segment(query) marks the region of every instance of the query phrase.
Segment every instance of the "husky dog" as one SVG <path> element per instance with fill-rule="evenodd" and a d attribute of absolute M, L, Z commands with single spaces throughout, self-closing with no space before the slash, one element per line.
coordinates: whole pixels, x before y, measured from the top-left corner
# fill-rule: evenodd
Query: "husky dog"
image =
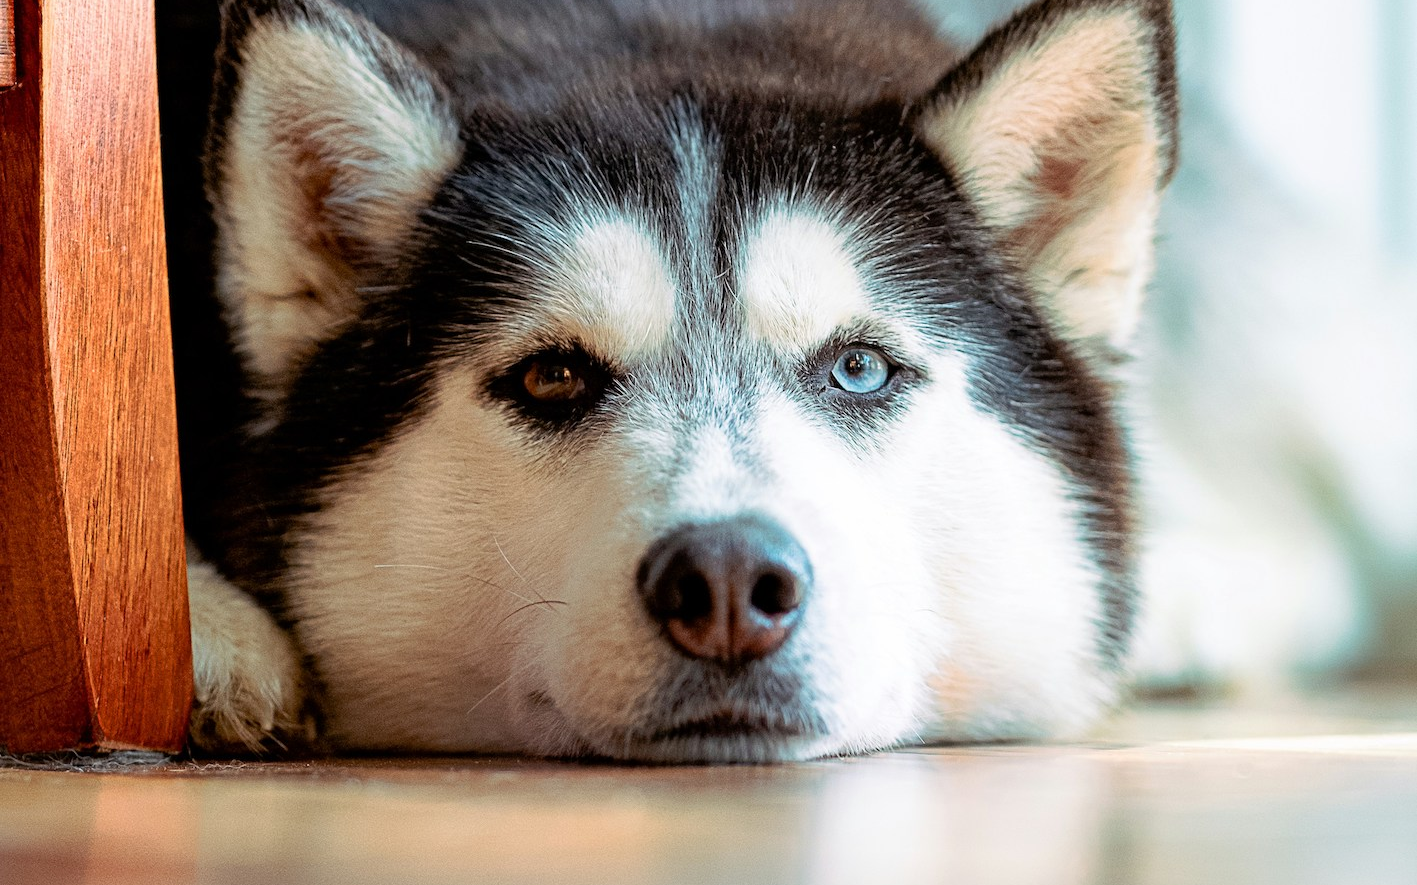
<path fill-rule="evenodd" d="M 1128 448 L 1116 407 L 1118 365 L 1139 317 L 1160 193 L 1176 163 L 1173 40 L 1168 0 L 1042 0 L 963 52 L 904 0 L 471 0 L 415 3 L 248 0 L 225 5 L 206 171 L 216 226 L 215 290 L 240 363 L 244 402 L 188 474 L 198 746 L 255 748 L 304 737 L 311 721 L 332 749 L 527 753 L 668 761 L 792 760 L 917 742 L 1041 737 L 1084 730 L 1118 698 L 1134 616 L 1135 533 Z"/>

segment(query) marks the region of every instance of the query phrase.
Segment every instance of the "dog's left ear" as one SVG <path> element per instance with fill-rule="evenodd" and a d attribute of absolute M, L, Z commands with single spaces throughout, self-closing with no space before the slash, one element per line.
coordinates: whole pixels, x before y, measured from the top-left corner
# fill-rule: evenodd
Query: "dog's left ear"
<path fill-rule="evenodd" d="M 1136 327 L 1145 284 L 1151 270 L 1153 234 L 1160 193 L 1175 167 L 1176 102 L 1170 0 L 1042 0 L 990 34 L 968 58 L 946 76 L 921 107 L 915 123 L 920 137 L 942 157 L 986 224 L 998 234 L 1064 334 L 1075 340 L 1120 348 Z"/>

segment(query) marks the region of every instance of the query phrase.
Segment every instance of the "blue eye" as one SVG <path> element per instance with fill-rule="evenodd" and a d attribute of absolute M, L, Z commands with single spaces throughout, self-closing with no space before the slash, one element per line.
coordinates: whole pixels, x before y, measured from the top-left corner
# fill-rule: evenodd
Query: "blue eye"
<path fill-rule="evenodd" d="M 872 348 L 860 347 L 852 347 L 843 352 L 837 360 L 831 371 L 831 379 L 835 385 L 848 392 L 858 394 L 867 394 L 881 390 L 889 381 L 891 374 L 891 365 L 883 353 Z"/>

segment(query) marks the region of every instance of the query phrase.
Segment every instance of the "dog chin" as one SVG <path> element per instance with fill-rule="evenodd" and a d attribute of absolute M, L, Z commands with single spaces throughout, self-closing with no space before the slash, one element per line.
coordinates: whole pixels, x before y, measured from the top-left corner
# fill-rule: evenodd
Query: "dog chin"
<path fill-rule="evenodd" d="M 671 733 L 646 736 L 638 731 L 602 735 L 596 740 L 582 740 L 580 752 L 559 755 L 584 759 L 661 764 L 766 763 L 802 761 L 851 752 L 844 742 L 827 735 L 811 734 L 794 734 L 746 729 L 737 732 L 708 730 L 698 733 L 690 729 L 676 729 Z"/>
<path fill-rule="evenodd" d="M 528 721 L 533 735 L 529 743 L 533 752 L 546 757 L 667 764 L 720 763 L 760 763 L 801 761 L 862 750 L 832 733 L 819 717 L 805 710 L 792 715 L 779 711 L 769 715 L 730 709 L 695 716 L 655 717 L 627 726 L 596 726 L 582 727 L 553 707 L 543 705 Z"/>
<path fill-rule="evenodd" d="M 641 762 L 672 764 L 768 763 L 802 761 L 848 752 L 841 743 L 825 737 L 789 737 L 745 732 L 737 735 L 701 735 L 670 738 L 627 745 L 628 753 L 622 757 Z"/>

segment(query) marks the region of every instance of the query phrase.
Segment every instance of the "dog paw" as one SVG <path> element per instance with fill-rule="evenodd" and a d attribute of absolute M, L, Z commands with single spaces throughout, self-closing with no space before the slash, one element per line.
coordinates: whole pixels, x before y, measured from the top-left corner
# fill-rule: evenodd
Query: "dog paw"
<path fill-rule="evenodd" d="M 314 720 L 307 714 L 300 657 L 290 636 L 277 625 L 269 613 L 189 549 L 188 577 L 193 649 L 194 705 L 190 719 L 189 740 L 195 750 L 217 753 L 250 753 L 314 742 Z"/>

